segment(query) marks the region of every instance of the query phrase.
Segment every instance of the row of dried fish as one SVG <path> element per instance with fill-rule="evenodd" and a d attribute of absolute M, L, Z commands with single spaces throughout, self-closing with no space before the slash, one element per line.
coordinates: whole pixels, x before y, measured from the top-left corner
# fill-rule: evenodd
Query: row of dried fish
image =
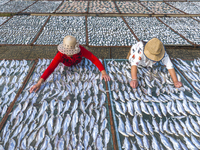
<path fill-rule="evenodd" d="M 33 1 L 26 1 L 22 2 L 18 1 L 11 1 L 3 5 L 0 5 L 0 12 L 11 12 L 16 13 L 21 11 L 29 6 L 35 2 Z"/>
<path fill-rule="evenodd" d="M 29 93 L 28 89 L 34 82 L 35 78 L 32 77 L 24 90 L 17 100 L 16 106 L 2 132 L 1 139 L 3 143 L 2 147 L 6 148 L 6 147 L 23 149 L 36 147 L 35 149 L 53 149 L 57 148 L 60 149 L 95 149 L 98 147 L 103 148 L 107 148 L 107 145 L 111 142 L 107 116 L 107 107 L 105 106 L 106 96 L 103 92 L 96 89 L 93 85 L 99 84 L 99 78 L 96 79 L 88 78 L 83 82 L 93 82 L 90 87 L 86 86 L 91 93 L 86 97 L 79 100 L 75 98 L 80 96 L 79 87 L 83 92 L 84 85 L 77 85 L 85 71 L 91 72 L 90 68 L 81 68 L 87 66 L 93 67 L 90 62 L 86 60 L 81 62 L 79 68 L 70 67 L 66 71 L 60 64 L 54 71 L 53 76 L 56 75 L 56 77 L 48 80 L 45 84 L 43 84 L 37 93 Z M 48 59 L 40 59 L 35 69 L 35 70 L 40 76 L 50 62 Z M 65 74 L 61 74 L 63 71 L 67 73 L 66 75 L 71 78 L 65 78 Z M 94 76 L 99 77 L 99 72 Z M 93 92 L 90 88 L 94 88 L 94 94 Z M 68 84 L 68 79 L 72 85 Z M 40 103 L 40 108 L 36 105 Z M 88 74 L 94 74 L 92 72 Z M 94 72 L 96 72 L 95 68 Z"/>
<path fill-rule="evenodd" d="M 48 45 L 55 45 L 59 44 L 63 42 L 63 38 L 67 35 L 72 35 L 75 37 L 76 37 L 80 44 L 86 44 L 85 21 L 85 17 L 80 17 L 62 16 L 52 16 L 49 21 L 44 28 L 42 32 L 35 43 L 35 44 Z"/>
<path fill-rule="evenodd" d="M 136 13 L 147 14 L 152 13 L 150 12 L 138 2 L 124 1 L 116 1 L 116 3 L 121 13 Z"/>
<path fill-rule="evenodd" d="M 111 78 L 110 89 L 112 94 L 115 113 L 118 119 L 117 125 L 118 131 L 123 138 L 120 138 L 123 144 L 122 149 L 151 149 L 150 147 L 157 149 L 165 148 L 168 149 L 176 149 L 177 147 L 181 150 L 180 145 L 187 145 L 188 148 L 199 148 L 198 146 L 200 123 L 199 119 L 200 113 L 200 107 L 198 103 L 200 99 L 199 96 L 192 92 L 190 88 L 183 84 L 184 86 L 180 88 L 173 88 L 173 83 L 167 69 L 163 66 L 158 66 L 161 64 L 156 64 L 156 68 L 142 68 L 138 67 L 138 74 L 137 72 L 139 86 L 135 90 L 129 87 L 129 82 L 131 78 L 130 70 L 131 66 L 127 61 L 118 61 L 112 60 L 107 63 L 106 68 Z M 181 78 L 178 74 L 178 80 L 181 81 Z M 140 123 L 138 123 L 138 115 L 140 118 Z M 186 122 L 181 120 L 186 117 Z M 192 118 L 196 116 L 196 120 Z M 160 122 L 158 122 L 158 118 L 160 118 Z M 172 138 L 176 135 L 176 139 Z M 174 120 L 172 122 L 168 120 Z M 180 140 L 184 139 L 184 141 Z"/>
<path fill-rule="evenodd" d="M 56 12 L 59 13 L 83 13 L 87 12 L 88 1 L 65 1 L 59 8 Z"/>
<path fill-rule="evenodd" d="M 61 1 L 37 1 L 37 2 L 24 11 L 22 12 L 32 13 L 37 12 L 35 13 L 40 13 L 44 12 L 45 13 L 53 13 L 56 9 L 61 3 Z"/>
<path fill-rule="evenodd" d="M 191 18 L 179 17 L 169 18 L 165 17 L 161 17 L 160 19 L 169 26 L 180 34 L 184 36 L 187 39 L 193 42 L 193 43 L 200 44 L 199 34 L 200 28 L 200 22 L 197 21 Z"/>
<path fill-rule="evenodd" d="M 199 14 L 200 13 L 200 9 L 198 5 L 197 5 L 192 2 L 169 2 L 169 4 L 185 12 L 185 13 L 192 14 Z"/>
<path fill-rule="evenodd" d="M 156 14 L 183 14 L 183 13 L 176 9 L 170 6 L 163 2 L 140 2 L 145 6 L 152 12 Z"/>
<path fill-rule="evenodd" d="M 1 119 L 5 114 L 6 112 L 8 107 L 15 97 L 17 92 L 22 85 L 23 82 L 30 68 L 29 65 L 31 64 L 25 60 L 17 61 L 19 60 L 11 60 L 13 61 L 5 60 L 1 60 L 0 63 L 0 86 L 1 90 L 0 99 L 0 109 Z"/>
<path fill-rule="evenodd" d="M 0 44 L 30 44 L 33 40 L 36 35 L 39 31 L 42 26 L 45 22 L 48 17 L 49 16 L 13 16 L 13 18 L 11 19 L 2 26 L 0 28 L 1 35 Z"/>
<path fill-rule="evenodd" d="M 89 3 L 89 13 L 118 13 L 117 8 L 115 6 L 114 2 L 110 1 L 93 1 Z"/>
<path fill-rule="evenodd" d="M 0 25 L 6 21 L 6 20 L 10 18 L 8 17 L 0 17 Z"/>
<path fill-rule="evenodd" d="M 96 46 L 129 46 L 136 42 L 136 40 L 126 25 L 123 21 L 121 17 L 103 17 L 99 18 L 95 17 L 88 17 L 87 21 L 88 27 L 88 35 L 89 45 Z"/>
<path fill-rule="evenodd" d="M 199 57 L 198 59 L 194 59 L 194 61 L 190 61 L 192 62 L 190 64 L 185 61 L 181 59 L 174 59 L 175 62 L 177 67 L 183 72 L 186 77 L 190 80 L 192 84 L 195 88 L 195 89 L 200 90 L 200 79 L 199 75 L 200 67 L 200 62 Z"/>
<path fill-rule="evenodd" d="M 189 45 L 191 44 L 177 34 L 175 33 L 168 27 L 163 24 L 154 17 L 125 17 L 126 20 L 133 31 L 139 39 L 145 40 L 147 41 L 155 37 L 159 38 L 165 45 Z"/>

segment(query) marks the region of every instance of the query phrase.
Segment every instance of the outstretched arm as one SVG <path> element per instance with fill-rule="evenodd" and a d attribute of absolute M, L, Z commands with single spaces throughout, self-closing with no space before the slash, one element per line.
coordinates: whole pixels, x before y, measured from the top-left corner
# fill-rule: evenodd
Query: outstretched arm
<path fill-rule="evenodd" d="M 58 52 L 48 67 L 44 72 L 41 77 L 37 83 L 38 84 L 33 85 L 30 89 L 31 90 L 29 90 L 31 94 L 34 90 L 36 93 L 39 89 L 41 85 L 49 76 L 54 70 L 58 65 L 59 64 L 61 60 L 60 55 Z"/>
<path fill-rule="evenodd" d="M 136 88 L 138 86 L 137 75 L 137 66 L 133 65 L 132 67 L 131 65 L 131 73 L 132 81 L 131 79 L 130 85 L 132 88 Z"/>
<path fill-rule="evenodd" d="M 178 81 L 174 68 L 172 69 L 168 69 L 169 72 L 173 81 L 175 87 L 180 88 L 182 85 L 183 84 L 179 81 Z"/>
<path fill-rule="evenodd" d="M 110 81 L 110 77 L 109 76 L 106 72 L 102 64 L 96 56 L 91 53 L 91 52 L 84 48 L 85 47 L 80 46 L 81 50 L 82 56 L 88 59 L 94 64 L 95 64 L 98 69 L 99 69 L 102 74 L 102 79 L 104 79 L 106 81 Z"/>

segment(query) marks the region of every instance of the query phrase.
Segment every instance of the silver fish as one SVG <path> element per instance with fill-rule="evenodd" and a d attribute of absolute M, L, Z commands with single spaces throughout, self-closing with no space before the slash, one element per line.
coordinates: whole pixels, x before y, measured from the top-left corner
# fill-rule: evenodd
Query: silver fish
<path fill-rule="evenodd" d="M 22 149 L 26 149 L 27 148 L 26 143 L 26 137 L 22 140 L 21 145 L 20 149 L 21 148 Z"/>
<path fill-rule="evenodd" d="M 92 115 L 93 105 L 92 103 L 89 108 L 89 115 L 91 116 Z"/>
<path fill-rule="evenodd" d="M 148 115 L 150 115 L 150 114 L 144 102 L 142 101 L 140 101 L 141 111 Z"/>
<path fill-rule="evenodd" d="M 138 100 L 134 102 L 134 106 L 135 112 L 141 116 L 142 116 L 141 107 L 140 109 L 139 101 Z"/>
<path fill-rule="evenodd" d="M 47 101 L 44 100 L 42 103 L 42 106 L 40 107 L 38 116 L 35 118 L 39 120 L 39 118 L 44 112 L 47 108 L 48 104 Z"/>
<path fill-rule="evenodd" d="M 58 149 L 59 150 L 63 150 L 64 148 L 64 138 L 63 140 L 62 136 L 58 142 L 57 150 Z"/>
<path fill-rule="evenodd" d="M 171 121 L 169 121 L 169 126 L 171 131 L 174 135 L 178 136 L 178 133 L 175 128 Z"/>
<path fill-rule="evenodd" d="M 143 138 L 143 144 L 145 149 L 150 150 L 150 145 L 148 139 L 146 135 L 144 135 Z"/>
<path fill-rule="evenodd" d="M 106 128 L 104 131 L 104 147 L 107 148 L 107 146 L 110 140 L 110 133 L 108 129 Z"/>
<path fill-rule="evenodd" d="M 186 144 L 188 148 L 194 150 L 198 150 L 198 148 L 188 139 L 190 138 L 184 137 L 183 137 Z"/>
<path fill-rule="evenodd" d="M 129 138 L 125 137 L 122 148 L 126 150 L 130 150 L 131 146 L 131 144 L 128 139 Z"/>
<path fill-rule="evenodd" d="M 128 137 L 129 136 L 126 132 L 124 123 L 120 115 L 116 115 L 118 118 L 119 119 L 118 130 L 122 135 Z"/>
<path fill-rule="evenodd" d="M 199 133 L 200 133 L 200 128 L 197 122 L 190 116 L 189 117 L 191 122 L 195 130 Z"/>
<path fill-rule="evenodd" d="M 157 114 L 161 119 L 162 117 L 162 115 L 157 105 L 155 104 L 157 103 L 152 102 L 152 105 L 154 109 L 155 114 Z"/>
<path fill-rule="evenodd" d="M 180 144 L 177 140 L 172 137 L 168 135 L 165 136 L 168 137 L 172 144 L 174 148 L 174 149 L 178 150 L 182 150 L 182 148 Z"/>
<path fill-rule="evenodd" d="M 31 115 L 33 109 L 33 105 L 30 105 L 27 110 L 26 113 L 26 118 L 22 121 L 24 122 L 28 121 L 27 120 Z M 31 119 L 31 118 L 30 117 L 30 119 Z M 38 119 L 39 119 L 39 118 L 38 117 Z"/>
<path fill-rule="evenodd" d="M 79 142 L 81 142 L 81 138 L 83 137 L 83 129 L 81 125 L 79 127 L 78 137 L 79 135 Z"/>
<path fill-rule="evenodd" d="M 72 117 L 71 124 L 71 129 L 74 133 L 75 129 L 76 125 L 77 125 L 78 119 L 78 111 L 76 110 L 73 115 Z"/>
<path fill-rule="evenodd" d="M 16 143 L 14 139 L 10 139 L 9 142 L 9 144 L 8 149 L 11 150 L 15 150 Z M 5 150 L 3 149 L 0 147 L 1 150 Z"/>
<path fill-rule="evenodd" d="M 171 116 L 175 116 L 174 115 L 171 108 L 172 107 L 172 103 L 170 101 L 169 103 L 168 101 L 167 105 L 166 109 L 167 107 L 167 111 Z"/>
<path fill-rule="evenodd" d="M 63 119 L 59 114 L 56 120 L 56 124 L 54 128 L 54 131 L 53 136 L 54 138 L 56 134 L 60 132 Z"/>
<path fill-rule="evenodd" d="M 152 117 L 156 117 L 155 116 L 153 109 L 150 105 L 147 104 L 147 108 Z"/>
<path fill-rule="evenodd" d="M 23 128 L 21 132 L 18 137 L 17 136 L 18 142 L 17 147 L 20 147 L 21 140 L 22 140 L 28 131 L 28 125 L 26 124 Z"/>
<path fill-rule="evenodd" d="M 134 116 L 134 112 L 133 105 L 132 101 L 128 101 L 127 103 L 127 107 L 128 111 L 131 116 Z"/>
<path fill-rule="evenodd" d="M 65 104 L 64 107 L 63 111 L 62 111 L 61 115 L 64 115 L 65 112 L 68 111 L 71 103 L 72 102 L 68 99 Z"/>
<path fill-rule="evenodd" d="M 192 111 L 192 113 L 193 111 L 195 115 L 200 116 L 199 112 L 198 112 L 193 104 L 189 101 L 188 104 L 189 102 L 189 107 Z"/>
<path fill-rule="evenodd" d="M 42 116 L 40 123 L 40 124 L 37 128 L 36 130 L 39 130 L 40 128 L 41 127 L 45 124 L 48 118 L 48 114 L 46 112 L 46 110 Z"/>
<path fill-rule="evenodd" d="M 182 127 L 174 120 L 173 121 L 175 125 L 175 127 L 179 135 L 185 136 L 185 132 L 184 132 Z"/>
<path fill-rule="evenodd" d="M 20 124 L 15 130 L 12 135 L 11 139 L 17 136 L 21 131 L 22 130 L 23 124 Z"/>
<path fill-rule="evenodd" d="M 177 140 L 180 144 L 183 150 L 188 150 L 188 149 L 185 144 L 182 143 L 181 140 Z"/>
<path fill-rule="evenodd" d="M 89 143 L 90 136 L 88 132 L 85 130 L 84 135 L 84 147 L 87 148 Z"/>
<path fill-rule="evenodd" d="M 93 141 L 97 141 L 96 140 L 98 133 L 99 129 L 98 131 L 99 127 L 98 129 L 98 125 L 99 124 L 95 123 L 92 134 L 93 140 Z"/>
<path fill-rule="evenodd" d="M 129 92 L 130 97 L 132 100 L 136 100 L 135 95 L 131 92 Z"/>
<path fill-rule="evenodd" d="M 185 111 L 190 114 L 193 115 L 195 115 L 189 107 L 187 102 L 188 101 L 184 99 L 183 102 L 183 104 L 182 104 Z"/>
<path fill-rule="evenodd" d="M 85 104 L 81 99 L 80 104 L 80 108 L 84 114 L 86 113 L 85 110 Z"/>
<path fill-rule="evenodd" d="M 119 99 L 119 96 L 114 92 L 116 91 L 111 92 L 113 93 L 113 96 L 115 100 Z"/>
<path fill-rule="evenodd" d="M 100 129 L 100 133 L 103 133 L 103 129 L 104 131 L 107 125 L 107 121 L 108 122 L 106 118 L 105 118 L 102 123 Z"/>
<path fill-rule="evenodd" d="M 102 121 L 106 118 L 107 110 L 106 112 L 106 107 L 103 106 L 101 110 L 101 122 L 104 122 Z"/>
<path fill-rule="evenodd" d="M 73 107 L 70 113 L 71 116 L 73 114 L 76 109 L 77 111 L 78 105 L 78 101 L 77 99 L 74 103 Z"/>
<path fill-rule="evenodd" d="M 125 115 L 125 113 L 124 113 L 120 104 L 120 103 L 117 102 L 117 101 L 113 101 L 115 102 L 116 109 L 120 114 Z"/>
<path fill-rule="evenodd" d="M 52 101 L 51 99 L 50 105 L 51 115 L 53 115 L 54 114 L 55 106 L 57 102 L 56 98 L 55 100 L 54 98 Z"/>
<path fill-rule="evenodd" d="M 140 118 L 140 124 L 142 128 L 142 130 L 145 135 L 149 135 L 149 133 L 144 121 L 143 120 L 141 116 Z"/>
<path fill-rule="evenodd" d="M 86 112 L 85 116 L 84 127 L 84 129 L 87 129 L 87 125 L 89 124 L 90 120 L 89 114 L 88 116 Z"/>
<path fill-rule="evenodd" d="M 163 126 L 163 130 L 169 134 L 174 134 L 169 130 L 168 126 L 169 122 L 168 124 L 169 120 L 168 118 L 164 123 Z"/>
<path fill-rule="evenodd" d="M 102 107 L 106 100 L 106 96 L 103 92 L 101 95 L 99 107 L 101 108 Z"/>
<path fill-rule="evenodd" d="M 17 107 L 13 110 L 10 120 L 11 126 L 12 124 L 12 122 L 15 117 L 16 119 L 16 117 L 21 110 L 22 108 L 21 104 L 19 103 Z"/>
<path fill-rule="evenodd" d="M 127 116 L 126 115 L 126 120 L 125 125 L 126 133 L 130 136 L 134 136 L 133 130 L 130 122 Z"/>
<path fill-rule="evenodd" d="M 7 122 L 3 129 L 2 134 L 2 138 L 4 139 L 6 134 L 8 130 L 10 125 L 10 121 L 7 121 Z"/>
<path fill-rule="evenodd" d="M 119 91 L 118 93 L 119 99 L 123 102 L 125 102 L 125 99 L 122 93 Z"/>
<path fill-rule="evenodd" d="M 54 116 L 52 115 L 47 122 L 46 126 L 49 136 L 52 137 L 53 123 Z"/>
<path fill-rule="evenodd" d="M 198 137 L 200 137 L 200 136 L 193 128 L 189 120 L 189 117 L 186 117 L 186 120 L 185 124 L 188 130 L 194 135 Z"/>
<path fill-rule="evenodd" d="M 37 148 L 44 138 L 45 134 L 45 130 L 44 125 L 38 132 L 36 138 L 36 139 L 35 149 L 37 149 Z"/>
<path fill-rule="evenodd" d="M 200 149 L 200 143 L 192 134 L 191 136 L 191 140 L 194 145 L 199 149 Z"/>
<path fill-rule="evenodd" d="M 46 150 L 46 147 L 47 149 L 49 142 L 50 144 L 50 138 L 46 135 L 45 134 L 45 138 L 40 148 L 40 150 Z"/>
<path fill-rule="evenodd" d="M 137 119 L 137 115 L 135 115 L 132 121 L 133 131 L 137 134 L 141 136 L 143 136 L 142 132 L 140 131 L 139 126 Z"/>
<path fill-rule="evenodd" d="M 11 133 L 9 129 L 8 129 L 6 133 L 4 140 L 3 138 L 4 142 L 4 148 L 9 139 L 10 133 Z"/>
<path fill-rule="evenodd" d="M 179 121 L 185 133 L 189 138 L 190 136 L 190 134 L 185 123 L 183 123 L 180 119 Z"/>
<path fill-rule="evenodd" d="M 143 148 L 144 147 L 142 139 L 136 134 L 135 135 L 135 136 L 137 143 L 140 148 Z"/>
<path fill-rule="evenodd" d="M 168 139 L 161 133 L 159 133 L 162 144 L 166 147 L 165 148 L 172 150 L 174 150 Z"/>

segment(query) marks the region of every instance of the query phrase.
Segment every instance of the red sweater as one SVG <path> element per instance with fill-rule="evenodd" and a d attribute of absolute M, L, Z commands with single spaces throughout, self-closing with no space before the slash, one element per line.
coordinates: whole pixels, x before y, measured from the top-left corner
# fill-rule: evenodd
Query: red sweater
<path fill-rule="evenodd" d="M 58 52 L 48 67 L 44 72 L 41 77 L 41 78 L 45 79 L 43 80 L 45 81 L 58 65 L 61 61 L 65 66 L 70 66 L 75 65 L 81 62 L 83 56 L 84 57 L 88 59 L 94 64 L 97 66 L 100 71 L 105 70 L 102 64 L 96 56 L 95 56 L 89 51 L 82 46 L 78 46 L 80 47 L 80 51 L 79 53 L 72 56 L 73 57 L 68 57 L 67 55 L 63 54 L 62 53 L 58 51 Z"/>

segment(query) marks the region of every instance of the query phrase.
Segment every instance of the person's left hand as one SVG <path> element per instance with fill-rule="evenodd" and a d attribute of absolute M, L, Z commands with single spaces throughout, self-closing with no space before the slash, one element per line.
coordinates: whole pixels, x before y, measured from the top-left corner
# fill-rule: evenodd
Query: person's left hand
<path fill-rule="evenodd" d="M 182 83 L 178 81 L 176 81 L 175 83 L 174 81 L 174 85 L 177 89 L 178 88 L 182 87 Z"/>

